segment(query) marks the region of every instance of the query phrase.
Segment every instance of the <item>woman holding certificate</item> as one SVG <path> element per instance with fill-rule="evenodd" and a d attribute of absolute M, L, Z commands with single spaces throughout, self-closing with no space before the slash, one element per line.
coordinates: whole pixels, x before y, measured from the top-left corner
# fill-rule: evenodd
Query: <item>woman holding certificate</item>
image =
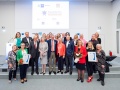
<path fill-rule="evenodd" d="M 27 48 L 26 50 L 25 48 L 25 44 L 23 43 L 21 43 L 21 50 L 20 48 L 17 52 L 17 60 L 19 65 L 20 71 L 20 75 L 21 83 L 27 82 L 26 75 L 28 64 L 24 64 L 23 61 L 23 56 L 24 54 L 28 54 Z"/>
<path fill-rule="evenodd" d="M 93 62 L 89 62 L 88 58 L 89 59 L 87 54 L 86 61 L 86 65 L 88 76 L 87 82 L 91 82 L 93 78 L 92 74 L 93 76 Z M 86 50 L 87 48 L 87 52 L 95 52 L 95 50 L 92 42 L 90 41 L 89 40 Z"/>
<path fill-rule="evenodd" d="M 97 44 L 96 49 L 97 49 L 96 52 L 97 60 L 98 58 L 97 67 L 99 75 L 99 79 L 97 79 L 97 81 L 101 81 L 101 85 L 104 86 L 105 85 L 104 81 L 105 73 L 105 67 L 106 61 L 105 63 L 106 57 L 105 53 L 102 49 L 102 46 L 99 44 Z"/>
<path fill-rule="evenodd" d="M 48 45 L 48 44 L 49 43 L 45 42 L 45 38 L 43 37 L 42 36 L 41 41 L 39 45 L 40 57 L 42 66 L 42 70 L 41 74 L 45 75 L 44 74 L 46 73 L 46 69 L 47 59 Z"/>
<path fill-rule="evenodd" d="M 85 69 L 86 59 L 87 53 L 86 49 L 83 45 L 83 42 L 80 40 L 79 39 L 76 47 L 75 45 L 75 57 L 79 59 L 78 60 L 76 66 L 78 70 L 78 77 L 77 81 L 81 80 L 81 82 L 84 82 L 84 75 Z"/>

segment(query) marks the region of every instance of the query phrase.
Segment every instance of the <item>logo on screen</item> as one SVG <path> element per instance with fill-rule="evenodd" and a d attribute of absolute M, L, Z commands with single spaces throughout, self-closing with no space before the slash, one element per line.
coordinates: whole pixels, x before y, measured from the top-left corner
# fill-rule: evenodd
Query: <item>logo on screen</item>
<path fill-rule="evenodd" d="M 42 11 L 43 16 L 47 14 L 47 12 L 46 11 Z"/>
<path fill-rule="evenodd" d="M 41 8 L 44 8 L 44 4 L 41 4 Z"/>

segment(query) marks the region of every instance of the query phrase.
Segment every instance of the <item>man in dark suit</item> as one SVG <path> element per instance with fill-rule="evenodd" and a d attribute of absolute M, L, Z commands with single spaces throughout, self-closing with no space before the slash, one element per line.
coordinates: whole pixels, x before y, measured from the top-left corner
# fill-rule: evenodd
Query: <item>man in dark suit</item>
<path fill-rule="evenodd" d="M 70 75 L 72 75 L 73 66 L 73 62 L 74 48 L 74 43 L 71 39 L 70 41 L 70 36 L 68 35 L 67 34 L 66 39 L 68 41 L 65 42 L 66 48 L 66 59 L 65 57 L 66 63 L 66 69 L 65 73 L 69 72 L 69 65 L 70 67 Z"/>
<path fill-rule="evenodd" d="M 32 37 L 29 37 L 29 32 L 25 32 L 25 36 L 26 37 L 22 38 L 22 43 L 25 43 L 25 48 L 27 48 L 29 54 L 29 48 L 31 40 L 32 42 Z M 29 65 L 30 67 L 31 65 L 31 60 L 30 58 Z"/>
<path fill-rule="evenodd" d="M 29 47 L 31 40 L 32 42 L 32 37 L 29 37 L 29 32 L 25 32 L 25 36 L 26 37 L 22 38 L 22 43 L 25 43 L 25 46 L 28 50 L 28 54 L 29 52 Z"/>
<path fill-rule="evenodd" d="M 36 74 L 39 74 L 38 69 L 38 64 L 39 52 L 38 47 L 39 49 L 39 43 L 37 41 L 37 36 L 35 34 L 33 41 L 30 42 L 30 48 L 29 46 L 30 50 L 31 58 L 31 64 L 32 66 L 31 75 L 35 74 L 34 73 L 34 63 L 35 61 L 36 69 Z"/>
<path fill-rule="evenodd" d="M 65 36 L 63 39 L 63 43 L 65 43 L 67 41 L 66 36 L 70 36 L 70 34 L 71 33 L 67 32 L 66 31 Z M 72 40 L 72 37 L 70 37 L 70 40 Z"/>
<path fill-rule="evenodd" d="M 49 66 L 49 73 L 51 76 L 52 70 L 55 75 L 56 73 L 56 61 L 57 47 L 57 42 L 54 38 L 54 35 L 52 35 L 50 40 L 48 40 L 48 52 Z M 52 69 L 52 67 L 53 67 L 53 68 Z"/>

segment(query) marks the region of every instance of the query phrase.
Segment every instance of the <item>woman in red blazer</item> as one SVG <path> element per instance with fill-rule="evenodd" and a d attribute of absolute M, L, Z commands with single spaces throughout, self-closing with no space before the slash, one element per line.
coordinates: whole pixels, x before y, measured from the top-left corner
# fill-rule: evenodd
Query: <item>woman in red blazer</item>
<path fill-rule="evenodd" d="M 59 43 L 57 44 L 57 48 L 58 62 L 58 72 L 57 73 L 61 72 L 62 75 L 63 73 L 63 64 L 65 56 L 65 46 L 62 42 L 62 38 L 57 39 L 59 40 Z"/>
<path fill-rule="evenodd" d="M 75 47 L 75 57 L 76 55 L 76 54 L 80 53 L 81 54 L 81 58 L 80 56 L 79 59 L 76 65 L 76 66 L 78 70 L 78 77 L 77 81 L 81 80 L 81 82 L 84 82 L 84 75 L 85 69 L 86 59 L 87 53 L 86 49 L 83 45 L 83 42 L 80 40 L 78 40 L 78 42 L 76 46 Z"/>

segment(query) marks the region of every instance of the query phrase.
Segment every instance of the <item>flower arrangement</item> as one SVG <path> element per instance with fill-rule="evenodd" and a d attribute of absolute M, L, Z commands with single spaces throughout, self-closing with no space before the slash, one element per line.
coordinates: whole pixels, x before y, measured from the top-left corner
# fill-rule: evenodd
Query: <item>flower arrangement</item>
<path fill-rule="evenodd" d="M 80 53 L 76 53 L 75 56 L 76 57 L 74 61 L 76 64 L 82 56 L 82 54 Z"/>
<path fill-rule="evenodd" d="M 23 59 L 20 59 L 19 61 L 19 65 L 22 65 L 23 63 Z"/>

